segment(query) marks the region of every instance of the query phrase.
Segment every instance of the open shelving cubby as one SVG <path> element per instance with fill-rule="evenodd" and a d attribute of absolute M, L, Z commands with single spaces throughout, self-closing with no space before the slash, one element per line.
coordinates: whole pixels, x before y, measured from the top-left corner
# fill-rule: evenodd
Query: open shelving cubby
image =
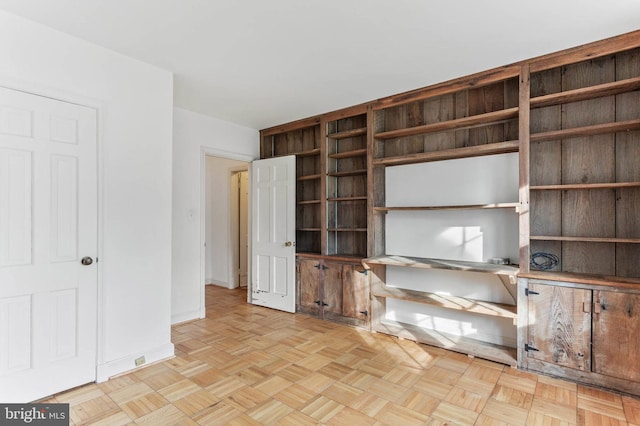
<path fill-rule="evenodd" d="M 455 230 L 464 218 L 476 218 L 484 224 L 493 223 L 487 235 L 495 234 L 503 217 L 509 217 L 511 255 L 517 259 L 517 214 L 519 204 L 517 186 L 517 161 L 519 121 L 519 69 L 506 69 L 504 75 L 490 77 L 485 81 L 463 81 L 419 95 L 414 99 L 374 107 L 375 118 L 371 140 L 373 156 L 370 162 L 371 186 L 375 188 L 371 210 L 375 235 L 372 250 L 374 255 L 362 261 L 371 274 L 372 310 L 372 329 L 512 365 L 516 365 L 516 349 L 499 343 L 484 341 L 390 318 L 387 314 L 388 303 L 407 302 L 467 315 L 480 315 L 484 324 L 491 318 L 511 326 L 511 334 L 515 335 L 517 265 L 494 265 L 483 259 L 476 261 L 462 260 L 467 256 L 451 246 L 442 250 L 452 256 L 443 259 L 430 242 L 440 241 L 448 226 Z M 494 189 L 498 194 L 487 194 L 481 189 L 479 194 L 456 195 L 466 183 L 475 188 L 473 181 L 486 173 L 474 167 L 467 169 L 462 164 L 476 164 L 474 157 L 482 157 L 499 168 L 509 164 L 510 194 L 501 194 L 502 182 Z M 447 293 L 446 288 L 437 288 L 440 275 L 430 275 L 432 271 L 441 271 L 445 274 L 457 274 L 453 281 L 471 280 L 462 292 L 472 294 L 477 290 L 469 288 L 475 282 L 486 284 L 485 274 L 499 277 L 490 284 L 502 289 L 504 301 L 488 300 Z M 419 274 L 425 286 L 401 282 L 416 276 L 402 272 L 406 268 Z M 387 193 L 386 186 L 391 182 L 394 193 Z M 411 254 L 411 250 L 423 251 L 427 255 Z M 453 313 L 446 320 L 456 321 L 458 317 Z M 398 193 L 406 191 L 404 203 Z M 398 177 L 406 173 L 411 181 Z M 474 237 L 484 238 L 481 232 Z"/>
<path fill-rule="evenodd" d="M 326 171 L 326 202 L 327 220 L 326 227 L 327 239 L 326 254 L 336 256 L 351 256 L 361 258 L 366 257 L 367 253 L 367 118 L 366 112 L 358 115 L 338 118 L 327 122 L 326 145 L 327 166 Z"/>
<path fill-rule="evenodd" d="M 637 163 L 640 156 L 640 48 L 531 72 L 529 176 L 530 206 L 530 254 L 543 253 L 555 256 L 558 260 L 556 265 L 544 271 L 530 267 L 526 272 L 538 277 L 550 274 L 559 279 L 563 273 L 610 277 L 607 281 L 620 277 L 636 279 L 640 282 L 640 220 L 636 213 L 640 208 L 640 168 Z"/>

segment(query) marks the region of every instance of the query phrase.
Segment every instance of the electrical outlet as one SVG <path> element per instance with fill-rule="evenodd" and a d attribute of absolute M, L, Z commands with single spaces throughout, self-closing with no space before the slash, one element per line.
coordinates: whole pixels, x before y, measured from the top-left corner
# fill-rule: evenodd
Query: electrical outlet
<path fill-rule="evenodd" d="M 140 358 L 135 359 L 135 365 L 138 366 L 143 365 L 146 361 L 144 356 L 138 357 Z"/>

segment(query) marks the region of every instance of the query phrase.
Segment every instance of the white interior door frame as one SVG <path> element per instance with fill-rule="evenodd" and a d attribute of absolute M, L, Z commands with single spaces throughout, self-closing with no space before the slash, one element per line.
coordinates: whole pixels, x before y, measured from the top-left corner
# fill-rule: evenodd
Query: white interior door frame
<path fill-rule="evenodd" d="M 206 241 L 205 229 L 206 231 L 206 158 L 209 156 L 222 158 L 232 160 L 242 161 L 249 163 L 256 159 L 251 156 L 204 146 L 201 146 L 200 151 L 200 206 L 199 210 L 200 216 L 200 305 L 200 318 L 206 318 L 205 297 L 205 290 L 206 278 L 205 269 L 206 249 L 205 245 Z M 251 235 L 251 221 L 249 221 L 249 235 Z M 248 265 L 248 271 L 252 270 L 250 261 Z M 227 239 L 230 240 L 230 231 Z"/>
<path fill-rule="evenodd" d="M 41 85 L 20 79 L 16 79 L 5 75 L 0 75 L 0 86 L 6 88 L 53 99 L 94 109 L 96 113 L 97 122 L 96 137 L 97 203 L 97 243 L 96 268 L 97 286 L 96 307 L 97 311 L 96 350 L 96 381 L 99 381 L 98 367 L 105 362 L 104 355 L 106 351 L 105 334 L 106 320 L 105 316 L 104 303 L 103 269 L 99 261 L 103 257 L 104 249 L 105 209 L 106 204 L 104 186 L 106 175 L 104 160 L 104 132 L 102 123 L 105 123 L 105 106 L 103 101 L 98 99 L 71 93 L 59 89 Z"/>

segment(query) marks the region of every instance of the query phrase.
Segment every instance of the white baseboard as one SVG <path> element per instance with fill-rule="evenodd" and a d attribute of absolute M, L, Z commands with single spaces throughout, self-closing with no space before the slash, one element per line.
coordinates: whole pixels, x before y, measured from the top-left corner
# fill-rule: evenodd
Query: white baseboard
<path fill-rule="evenodd" d="M 185 322 L 205 318 L 205 313 L 199 309 L 175 315 L 172 315 L 171 320 L 171 325 L 174 325 Z"/>
<path fill-rule="evenodd" d="M 168 343 L 163 346 L 139 353 L 129 355 L 123 358 L 105 363 L 97 366 L 96 376 L 96 382 L 100 383 L 109 380 L 109 378 L 144 367 L 152 363 L 168 359 L 175 356 L 175 349 L 173 343 Z M 139 366 L 135 366 L 135 360 L 143 356 L 145 357 L 145 363 Z"/>

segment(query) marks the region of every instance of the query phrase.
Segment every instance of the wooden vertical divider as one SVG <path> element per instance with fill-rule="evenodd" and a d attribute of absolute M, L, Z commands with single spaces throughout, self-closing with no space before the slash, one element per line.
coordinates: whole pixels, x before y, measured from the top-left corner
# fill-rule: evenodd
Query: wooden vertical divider
<path fill-rule="evenodd" d="M 530 143 L 529 137 L 530 133 L 530 71 L 528 65 L 523 65 L 521 69 L 519 81 L 519 162 L 519 244 L 520 272 L 529 272 L 530 244 L 529 246 L 530 224 L 530 212 L 529 189 L 530 167 L 529 147 Z"/>

